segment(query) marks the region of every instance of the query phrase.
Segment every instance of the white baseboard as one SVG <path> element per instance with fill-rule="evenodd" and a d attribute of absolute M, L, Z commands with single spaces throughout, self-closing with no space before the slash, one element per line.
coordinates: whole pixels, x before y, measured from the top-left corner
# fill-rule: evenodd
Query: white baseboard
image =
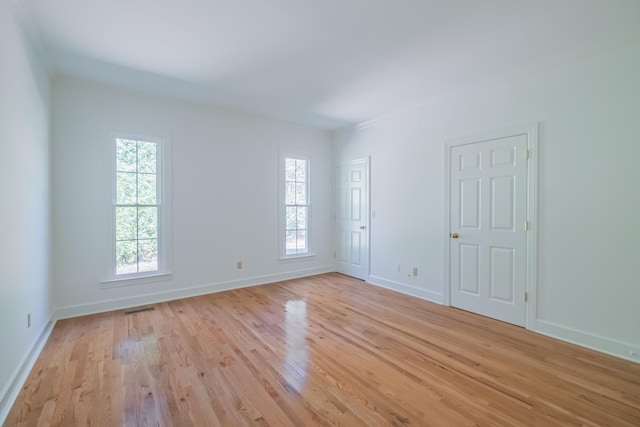
<path fill-rule="evenodd" d="M 534 327 L 532 331 L 563 341 L 596 351 L 634 362 L 640 363 L 640 346 L 612 339 L 598 335 L 564 326 L 546 320 L 536 319 Z M 412 286 L 389 280 L 375 276 L 370 276 L 368 282 L 374 285 L 440 304 L 444 304 L 444 299 L 443 295 L 435 292 L 417 288 Z"/>
<path fill-rule="evenodd" d="M 208 284 L 154 293 L 139 295 L 132 297 L 107 300 L 93 303 L 59 307 L 54 311 L 54 319 L 61 319 L 124 309 L 137 306 L 157 303 L 230 290 L 276 282 L 286 280 L 331 272 L 335 271 L 334 267 L 332 265 L 310 269 L 298 270 L 275 274 L 251 277 L 242 279 Z"/>
<path fill-rule="evenodd" d="M 405 294 L 423 299 L 434 303 L 443 304 L 443 294 L 411 286 L 372 275 L 369 278 L 368 282 L 374 285 L 399 292 Z"/>
<path fill-rule="evenodd" d="M 39 356 L 51 333 L 56 322 L 53 317 L 50 318 L 20 361 L 20 362 L 10 377 L 9 381 L 0 394 L 0 425 L 4 425 L 6 419 L 27 378 Z"/>
<path fill-rule="evenodd" d="M 640 348 L 639 346 L 615 340 L 594 334 L 564 326 L 545 320 L 537 319 L 534 331 L 544 335 L 604 353 L 634 362 L 640 363 Z M 636 356 L 631 356 L 633 352 Z"/>

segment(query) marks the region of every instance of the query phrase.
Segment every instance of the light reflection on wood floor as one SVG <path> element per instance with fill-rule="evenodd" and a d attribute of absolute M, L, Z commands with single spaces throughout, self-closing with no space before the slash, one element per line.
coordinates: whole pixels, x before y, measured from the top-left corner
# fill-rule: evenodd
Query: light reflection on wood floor
<path fill-rule="evenodd" d="M 124 316 L 122 311 L 59 321 L 4 426 L 234 426 L 251 425 L 274 426 L 410 426 L 504 425 L 525 426 L 580 425 L 640 426 L 640 365 L 572 346 L 504 323 L 381 289 L 338 274 L 329 274 L 158 304 L 156 310 Z"/>

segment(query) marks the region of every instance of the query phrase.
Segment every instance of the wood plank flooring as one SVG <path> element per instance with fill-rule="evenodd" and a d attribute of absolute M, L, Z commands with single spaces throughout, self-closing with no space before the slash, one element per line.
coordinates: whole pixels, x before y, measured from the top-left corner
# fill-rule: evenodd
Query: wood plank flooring
<path fill-rule="evenodd" d="M 127 315 L 120 311 L 59 321 L 10 413 L 5 426 L 322 426 L 640 426 L 640 365 L 557 341 L 501 322 L 395 293 L 337 274 L 327 274 L 154 305 L 156 310 Z"/>

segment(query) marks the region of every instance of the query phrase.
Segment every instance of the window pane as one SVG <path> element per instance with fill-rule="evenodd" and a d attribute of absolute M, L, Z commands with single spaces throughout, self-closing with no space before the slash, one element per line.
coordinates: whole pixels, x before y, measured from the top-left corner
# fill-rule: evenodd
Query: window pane
<path fill-rule="evenodd" d="M 306 182 L 306 177 L 307 161 L 298 159 L 297 161 L 296 159 L 296 181 L 299 182 Z"/>
<path fill-rule="evenodd" d="M 138 144 L 138 149 L 137 153 L 138 157 L 138 166 L 137 171 L 143 173 L 156 173 L 157 158 L 156 151 L 156 143 L 139 141 Z"/>
<path fill-rule="evenodd" d="M 138 174 L 138 204 L 147 205 L 156 204 L 156 174 Z"/>
<path fill-rule="evenodd" d="M 137 208 L 133 207 L 116 207 L 116 240 L 132 240 L 137 238 L 137 222 L 136 220 Z"/>
<path fill-rule="evenodd" d="M 295 200 L 295 183 L 291 182 L 286 182 L 285 185 L 285 204 L 288 205 L 292 205 L 296 203 Z"/>
<path fill-rule="evenodd" d="M 306 189 L 306 184 L 304 183 L 296 183 L 296 190 L 295 188 L 296 194 L 296 204 L 300 204 L 304 205 L 307 204 Z"/>
<path fill-rule="evenodd" d="M 139 260 L 139 271 L 143 272 L 154 271 L 158 270 L 158 250 L 157 239 L 150 239 L 148 240 L 140 240 L 139 243 L 138 262 Z"/>
<path fill-rule="evenodd" d="M 137 241 L 120 241 L 116 243 L 116 274 L 122 274 L 137 273 Z"/>
<path fill-rule="evenodd" d="M 117 192 L 117 204 L 136 204 L 136 173 L 118 172 L 116 177 L 117 183 L 116 182 Z"/>
<path fill-rule="evenodd" d="M 309 203 L 309 161 L 305 159 L 295 158 L 284 158 L 284 189 L 285 193 L 284 198 L 284 217 L 285 230 L 283 230 L 285 242 L 285 251 L 284 255 L 289 255 L 304 254 L 308 253 Z"/>
<path fill-rule="evenodd" d="M 138 239 L 157 238 L 157 233 L 158 226 L 157 217 L 157 207 L 146 207 L 144 208 L 138 208 Z"/>
<path fill-rule="evenodd" d="M 286 234 L 286 254 L 295 254 L 296 252 L 296 232 L 294 231 L 287 231 Z"/>
<path fill-rule="evenodd" d="M 307 229 L 307 208 L 305 207 L 298 207 L 297 210 L 297 223 L 295 228 L 299 229 L 297 230 Z"/>
<path fill-rule="evenodd" d="M 307 251 L 306 240 L 307 235 L 307 231 L 305 230 L 298 230 L 296 234 L 296 252 L 299 253 L 303 253 Z"/>
<path fill-rule="evenodd" d="M 159 144 L 155 142 L 141 141 L 123 138 L 116 138 L 115 203 L 115 250 L 116 262 L 115 269 L 117 275 L 154 271 L 158 270 L 158 236 L 160 208 L 158 195 L 159 169 Z M 295 198 L 295 188 L 293 192 Z"/>
<path fill-rule="evenodd" d="M 286 158 L 285 161 L 285 181 L 295 181 L 296 176 L 296 159 Z"/>
<path fill-rule="evenodd" d="M 129 140 L 117 138 L 116 141 L 116 171 L 127 171 L 132 172 L 136 171 L 137 167 L 136 151 L 137 149 L 136 145 L 136 141 Z"/>
<path fill-rule="evenodd" d="M 288 207 L 290 206 L 286 207 L 286 225 L 285 223 L 286 230 L 295 230 L 296 228 L 296 207 Z"/>

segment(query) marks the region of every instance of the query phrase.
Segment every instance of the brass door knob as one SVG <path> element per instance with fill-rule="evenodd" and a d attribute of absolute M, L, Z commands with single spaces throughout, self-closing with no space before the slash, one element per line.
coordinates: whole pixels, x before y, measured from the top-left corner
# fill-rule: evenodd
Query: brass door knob
<path fill-rule="evenodd" d="M 455 239 L 459 238 L 459 234 L 457 233 L 453 233 L 449 235 L 451 236 L 450 237 Z"/>
<path fill-rule="evenodd" d="M 360 226 L 359 228 L 362 230 L 366 229 L 366 226 Z"/>

